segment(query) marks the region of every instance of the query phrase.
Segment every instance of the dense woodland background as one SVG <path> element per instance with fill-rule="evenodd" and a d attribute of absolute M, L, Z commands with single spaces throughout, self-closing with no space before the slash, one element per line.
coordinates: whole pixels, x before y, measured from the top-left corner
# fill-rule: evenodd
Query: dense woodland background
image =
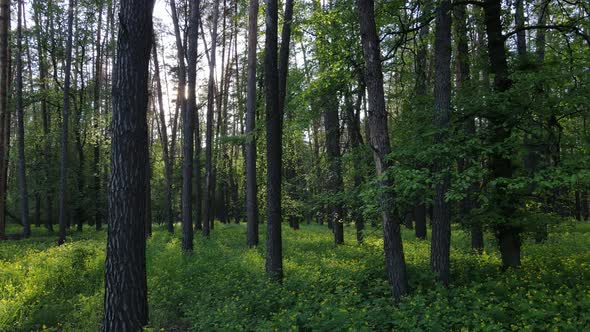
<path fill-rule="evenodd" d="M 379 1 L 353 0 L 219 1 L 157 0 L 151 32 L 151 1 L 79 0 L 0 0 L 0 238 L 7 251 L 20 250 L 8 241 L 31 237 L 65 243 L 86 240 L 104 244 L 104 233 L 82 235 L 109 227 L 104 325 L 116 329 L 109 310 L 125 302 L 110 287 L 119 250 L 135 240 L 126 259 L 143 266 L 137 273 L 145 275 L 145 238 L 155 234 L 153 242 L 199 256 L 227 235 L 236 256 L 246 247 L 265 257 L 269 280 L 289 283 L 289 267 L 283 269 L 284 241 L 301 250 L 336 252 L 333 256 L 316 259 L 338 262 L 338 245 L 363 244 L 377 260 L 371 271 L 384 280 L 386 292 L 398 301 L 409 293 L 435 303 L 437 297 L 422 290 L 459 285 L 468 280 L 465 261 L 476 260 L 481 275 L 493 270 L 492 278 L 509 278 L 530 253 L 539 265 L 547 251 L 580 253 L 579 262 L 589 258 L 569 232 L 585 234 L 590 211 L 590 135 L 587 122 L 590 115 L 590 5 L 585 1 L 563 0 L 411 0 Z M 146 293 L 136 311 L 139 327 L 148 323 Z M 380 321 L 367 329 L 410 328 Z M 577 327 L 590 324 L 589 317 L 571 314 Z M 137 287 L 162 292 L 151 279 Z M 198 272 L 200 265 L 194 262 L 177 264 Z M 587 264 L 579 266 L 581 281 L 589 274 Z M 453 257 L 457 240 L 466 256 Z M 148 248 L 148 264 L 153 264 L 155 250 Z M 420 255 L 427 260 L 424 269 L 415 261 Z M 343 255 L 363 256 L 348 247 Z M 271 283 L 268 292 L 284 292 Z M 47 252 L 50 244 L 39 246 L 39 252 Z M 147 65 L 146 77 L 136 69 Z M 337 245 L 315 247 L 318 241 Z M 180 244 L 175 236 L 157 233 L 180 233 Z M 462 326 L 444 322 L 445 329 Z M 14 254 L 5 255 L 7 267 Z M 298 317 L 296 322 L 316 319 Z M 143 97 L 142 81 L 148 86 Z"/>

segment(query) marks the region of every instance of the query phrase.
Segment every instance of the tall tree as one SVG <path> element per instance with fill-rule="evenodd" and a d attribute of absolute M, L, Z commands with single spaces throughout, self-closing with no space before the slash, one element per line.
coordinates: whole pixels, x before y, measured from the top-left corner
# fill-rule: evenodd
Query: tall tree
<path fill-rule="evenodd" d="M 152 51 L 152 60 L 154 63 L 154 79 L 156 86 L 156 95 L 158 104 L 159 130 L 160 142 L 162 146 L 162 156 L 164 163 L 165 195 L 164 218 L 167 226 L 167 230 L 172 233 L 174 229 L 173 221 L 172 202 L 172 166 L 171 155 L 169 152 L 169 144 L 164 106 L 161 82 L 160 67 L 158 59 L 157 43 L 154 35 Z"/>
<path fill-rule="evenodd" d="M 66 49 L 66 62 L 64 71 L 63 96 L 62 119 L 61 146 L 60 184 L 59 207 L 59 233 L 58 244 L 63 244 L 65 240 L 68 215 L 67 196 L 68 162 L 68 127 L 69 117 L 70 95 L 70 88 L 72 57 L 73 31 L 74 9 L 76 4 L 74 0 L 69 0 L 68 11 L 68 27 Z"/>
<path fill-rule="evenodd" d="M 17 36 L 16 77 L 16 104 L 18 132 L 18 172 L 20 199 L 21 220 L 23 227 L 23 233 L 24 237 L 29 237 L 31 232 L 28 215 L 28 196 L 26 176 L 25 149 L 24 151 L 25 143 L 23 96 L 23 66 L 22 62 L 23 54 L 22 38 L 23 39 L 22 27 L 23 5 L 22 0 L 19 0 L 17 6 L 18 7 L 17 14 Z"/>
<path fill-rule="evenodd" d="M 453 9 L 454 24 L 455 28 L 456 52 L 455 60 L 456 72 L 456 89 L 459 94 L 463 91 L 466 84 L 471 79 L 470 68 L 467 21 L 466 5 L 455 5 Z M 482 226 L 480 222 L 475 221 L 470 225 L 471 245 L 472 249 L 477 253 L 482 254 L 484 243 Z M 474 181 L 469 187 L 467 194 L 461 201 L 461 213 L 465 216 L 469 215 L 472 209 L 476 207 L 474 196 L 478 188 L 478 184 Z M 474 116 L 471 115 L 465 120 L 464 127 L 465 134 L 470 138 L 476 135 L 476 128 Z M 459 171 L 464 171 L 472 166 L 472 162 L 467 158 L 463 158 L 459 160 Z"/>
<path fill-rule="evenodd" d="M 246 118 L 246 133 L 247 137 L 245 147 L 246 169 L 246 199 L 247 221 L 247 245 L 250 247 L 257 246 L 259 241 L 258 228 L 258 212 L 257 191 L 256 164 L 256 137 L 255 130 L 257 93 L 256 92 L 257 43 L 258 35 L 258 16 L 259 4 L 258 0 L 250 0 L 249 11 L 248 44 L 248 64 Z"/>
<path fill-rule="evenodd" d="M 109 217 L 105 277 L 104 318 L 102 330 L 106 332 L 115 331 L 141 331 L 148 322 L 148 315 L 145 240 L 146 203 L 145 192 L 148 179 L 148 145 L 147 124 L 149 55 L 152 41 L 152 13 L 154 0 L 121 0 L 120 4 L 116 62 L 113 68 L 113 84 L 112 93 L 113 99 L 110 196 L 109 194 Z"/>
<path fill-rule="evenodd" d="M 506 152 L 497 150 L 492 156 L 489 165 L 491 175 L 494 180 L 498 179 L 503 180 L 496 185 L 490 204 L 496 209 L 503 220 L 495 229 L 502 259 L 503 268 L 520 266 L 520 253 L 521 249 L 520 228 L 512 224 L 516 201 L 516 196 L 510 194 L 505 181 L 513 176 L 513 167 L 512 160 Z M 484 0 L 484 18 L 488 43 L 488 49 L 490 68 L 494 75 L 494 90 L 498 93 L 507 92 L 512 86 L 512 81 L 509 77 L 505 46 L 505 39 L 502 33 L 501 11 L 501 0 Z M 488 117 L 491 129 L 491 143 L 499 145 L 505 144 L 511 134 L 514 119 L 507 113 L 500 110 L 494 109 L 489 111 Z"/>
<path fill-rule="evenodd" d="M 282 282 L 283 275 L 282 256 L 282 245 L 281 224 L 282 220 L 281 203 L 282 142 L 282 115 L 279 103 L 279 91 L 278 86 L 279 82 L 277 54 L 278 48 L 277 38 L 278 34 L 278 5 L 277 0 L 266 0 L 266 11 L 265 56 L 264 62 L 265 76 L 266 115 L 267 171 L 267 193 L 266 197 L 267 215 L 266 266 L 266 274 L 272 281 Z"/>
<path fill-rule="evenodd" d="M 182 246 L 184 251 L 192 251 L 193 247 L 193 222 L 192 217 L 193 213 L 192 208 L 193 199 L 192 197 L 193 157 L 194 133 L 196 109 L 196 77 L 198 30 L 199 6 L 199 0 L 189 2 L 190 14 L 189 20 L 188 61 L 188 95 L 186 111 L 183 119 L 184 133 L 183 138 L 184 142 L 183 165 L 183 237 Z M 197 188 L 197 195 L 199 200 L 199 191 Z M 197 214 L 196 218 L 201 218 Z M 199 158 L 197 153 L 196 158 Z"/>
<path fill-rule="evenodd" d="M 439 131 L 435 140 L 443 145 L 447 140 L 450 118 L 451 84 L 451 73 L 450 69 L 452 45 L 451 40 L 451 0 L 440 0 L 436 10 L 435 51 L 435 75 L 434 98 L 434 124 Z M 450 240 L 451 236 L 450 221 L 450 203 L 444 198 L 450 186 L 449 164 L 445 162 L 445 156 L 439 156 L 433 165 L 434 172 L 442 174 L 442 178 L 435 186 L 435 194 L 433 208 L 431 258 L 431 268 L 437 275 L 437 279 L 446 286 L 449 282 L 450 272 Z"/>
<path fill-rule="evenodd" d="M 101 103 L 102 65 L 102 34 L 102 24 L 103 2 L 99 2 L 98 7 L 98 19 L 96 39 L 94 84 L 93 97 L 93 105 L 94 111 L 93 126 L 95 138 L 95 142 L 93 148 L 93 156 L 94 160 L 92 165 L 94 192 L 95 226 L 98 231 L 102 228 L 102 218 L 100 198 L 101 185 L 100 162 L 101 137 L 100 133 L 101 109 Z"/>
<path fill-rule="evenodd" d="M 406 265 L 403 250 L 400 227 L 400 221 L 395 210 L 395 197 L 389 190 L 392 184 L 386 177 L 391 164 L 387 157 L 391 150 L 388 127 L 388 122 L 384 96 L 383 79 L 379 39 L 376 26 L 373 0 L 356 0 L 360 26 L 361 40 L 365 65 L 365 81 L 367 86 L 369 106 L 368 111 L 368 118 L 370 129 L 370 138 L 375 160 L 378 176 L 385 176 L 380 182 L 380 201 L 383 218 L 385 264 L 389 282 L 394 297 L 399 298 L 408 292 L 408 284 L 406 272 Z"/>
<path fill-rule="evenodd" d="M 10 0 L 0 0 L 0 239 L 5 238 L 5 234 L 6 216 L 5 212 L 6 206 L 6 173 L 8 154 L 8 141 L 7 128 L 10 127 L 6 125 L 10 118 L 8 106 L 8 83 L 10 75 L 9 68 L 9 43 L 8 43 L 10 19 Z"/>
<path fill-rule="evenodd" d="M 204 200 L 205 206 L 204 210 L 202 234 L 206 237 L 209 237 L 211 227 L 213 223 L 213 208 L 212 199 L 214 194 L 212 150 L 213 138 L 213 115 L 215 104 L 215 68 L 217 37 L 217 28 L 219 12 L 219 1 L 215 1 L 213 12 L 213 18 L 212 23 L 213 25 L 211 38 L 212 42 L 209 54 L 209 70 L 208 95 L 206 121 L 206 140 L 205 163 L 205 181 Z"/>

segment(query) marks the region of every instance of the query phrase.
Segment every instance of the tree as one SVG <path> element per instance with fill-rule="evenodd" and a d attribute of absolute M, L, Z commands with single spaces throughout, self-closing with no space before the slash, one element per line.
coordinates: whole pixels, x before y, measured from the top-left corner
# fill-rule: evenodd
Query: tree
<path fill-rule="evenodd" d="M 192 251 L 193 246 L 192 195 L 193 155 L 194 134 L 196 107 L 196 73 L 197 53 L 198 31 L 199 5 L 199 1 L 191 1 L 189 7 L 190 7 L 188 51 L 188 96 L 187 105 L 183 122 L 184 130 L 183 141 L 184 139 L 183 168 L 183 251 Z M 199 191 L 197 186 L 197 199 L 200 199 Z M 198 125 L 198 115 L 196 121 Z M 201 217 L 197 214 L 197 218 Z M 197 153 L 196 158 L 199 158 Z"/>
<path fill-rule="evenodd" d="M 204 200 L 205 206 L 203 220 L 202 236 L 209 237 L 213 222 L 213 208 L 212 199 L 214 195 L 212 150 L 213 138 L 213 115 L 215 104 L 215 76 L 217 33 L 217 28 L 219 12 L 219 1 L 215 1 L 213 13 L 213 30 L 211 36 L 212 43 L 209 54 L 209 70 L 207 110 L 206 119 L 206 140 L 205 163 L 205 183 Z"/>
<path fill-rule="evenodd" d="M 376 26 L 373 0 L 357 0 L 357 6 L 364 60 L 365 64 L 365 81 L 367 86 L 369 106 L 368 115 L 371 145 L 373 149 L 377 173 L 381 177 L 380 184 L 380 204 L 382 208 L 384 240 L 385 262 L 388 279 L 394 297 L 398 299 L 409 291 L 406 273 L 406 267 L 402 243 L 399 218 L 396 217 L 394 195 L 388 191 L 392 183 L 386 177 L 391 164 L 387 157 L 391 151 L 388 128 L 387 113 L 385 107 L 385 103 L 380 49 Z"/>
<path fill-rule="evenodd" d="M 521 231 L 519 227 L 512 225 L 516 204 L 516 196 L 510 193 L 505 181 L 512 178 L 514 169 L 510 155 L 503 151 L 497 151 L 492 155 L 489 165 L 492 179 L 500 180 L 494 191 L 491 205 L 497 210 L 502 222 L 495 227 L 502 259 L 502 268 L 516 267 L 520 266 L 520 256 L 521 242 L 520 235 Z M 501 0 L 486 0 L 484 4 L 484 18 L 488 43 L 488 50 L 491 72 L 495 74 L 493 86 L 496 93 L 502 93 L 507 91 L 511 88 L 513 83 L 509 76 L 505 47 L 505 40 L 502 34 L 501 13 Z M 490 110 L 488 116 L 492 132 L 489 140 L 494 144 L 504 144 L 510 136 L 514 120 L 509 113 L 498 110 Z"/>
<path fill-rule="evenodd" d="M 451 55 L 451 0 L 441 0 L 436 11 L 435 56 L 434 117 L 434 123 L 439 132 L 434 139 L 443 145 L 447 139 L 450 119 L 451 95 L 451 73 L 450 69 Z M 450 221 L 450 205 L 445 196 L 450 186 L 450 175 L 447 170 L 449 166 L 445 161 L 445 157 L 441 156 L 434 162 L 434 172 L 439 174 L 443 177 L 435 186 L 435 194 L 433 208 L 431 258 L 431 268 L 437 275 L 437 279 L 446 286 L 449 282 L 450 270 L 450 240 L 451 236 Z"/>
<path fill-rule="evenodd" d="M 73 31 L 74 9 L 76 4 L 74 0 L 69 0 L 68 11 L 68 27 L 66 49 L 66 63 L 64 71 L 65 75 L 64 82 L 62 117 L 61 146 L 60 186 L 59 205 L 59 232 L 58 245 L 64 244 L 65 240 L 68 214 L 67 195 L 68 161 L 68 127 L 69 117 L 70 95 L 70 83 L 71 77 L 72 55 Z"/>
<path fill-rule="evenodd" d="M 266 0 L 266 25 L 265 56 L 264 60 L 265 76 L 266 118 L 267 168 L 267 194 L 266 198 L 267 212 L 266 275 L 273 281 L 281 283 L 283 278 L 282 255 L 282 245 L 281 224 L 282 220 L 281 205 L 281 182 L 282 160 L 282 115 L 279 103 L 279 91 L 278 86 L 279 82 L 277 54 L 278 48 L 277 36 L 278 32 L 278 7 L 277 0 Z"/>
<path fill-rule="evenodd" d="M 28 205 L 28 196 L 26 176 L 25 149 L 25 141 L 23 99 L 23 67 L 22 60 L 23 56 L 22 33 L 22 25 L 23 7 L 22 0 L 19 0 L 17 4 L 18 9 L 17 14 L 18 17 L 17 22 L 17 34 L 16 79 L 16 104 L 18 128 L 18 171 L 21 212 L 21 220 L 23 227 L 23 233 L 24 237 L 29 237 L 31 232 L 28 215 L 29 214 Z"/>
<path fill-rule="evenodd" d="M 9 46 L 8 39 L 9 35 L 10 13 L 10 0 L 0 0 L 0 240 L 5 238 L 6 214 L 5 215 L 6 203 L 6 174 L 8 154 L 8 139 L 7 128 L 10 127 L 6 125 L 10 118 L 8 106 L 8 83 L 10 75 L 9 68 Z"/>
<path fill-rule="evenodd" d="M 256 124 L 256 73 L 257 59 L 258 15 L 259 4 L 258 0 L 250 0 L 249 11 L 248 42 L 248 62 L 246 119 L 246 135 L 247 135 L 245 147 L 246 170 L 246 199 L 247 221 L 247 246 L 253 247 L 258 245 L 258 214 L 257 191 L 256 166 L 256 136 L 255 132 Z"/>
<path fill-rule="evenodd" d="M 116 63 L 113 69 L 113 96 L 111 180 L 109 203 L 109 216 L 105 278 L 105 286 L 103 331 L 141 331 L 148 322 L 148 315 L 145 240 L 146 203 L 145 194 L 148 178 L 148 137 L 147 133 L 148 81 L 149 58 L 152 40 L 152 20 L 153 0 L 121 0 L 120 5 Z"/>

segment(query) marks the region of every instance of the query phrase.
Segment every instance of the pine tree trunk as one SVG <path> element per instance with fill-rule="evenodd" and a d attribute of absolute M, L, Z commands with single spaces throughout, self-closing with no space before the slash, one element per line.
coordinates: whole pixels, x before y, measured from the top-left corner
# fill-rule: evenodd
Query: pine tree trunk
<path fill-rule="evenodd" d="M 265 70 L 266 123 L 267 163 L 267 193 L 266 197 L 267 219 L 266 262 L 266 273 L 270 280 L 281 283 L 283 276 L 281 223 L 282 221 L 281 200 L 282 145 L 282 114 L 280 106 L 280 87 L 278 90 L 280 74 L 277 58 L 278 45 L 277 41 L 278 31 L 278 5 L 277 0 L 266 0 L 266 21 L 265 56 L 264 62 Z"/>
<path fill-rule="evenodd" d="M 101 140 L 99 135 L 101 114 L 101 95 L 102 73 L 102 43 L 101 39 L 102 29 L 102 20 L 103 4 L 101 1 L 98 8 L 98 21 L 96 43 L 95 45 L 96 49 L 93 100 L 94 112 L 93 127 L 96 140 L 93 149 L 93 160 L 92 164 L 94 205 L 94 218 L 96 231 L 102 228 L 101 198 L 100 163 L 100 156 Z"/>
<path fill-rule="evenodd" d="M 213 224 L 213 206 L 212 201 L 214 193 L 212 150 L 213 138 L 213 116 L 215 104 L 215 74 L 217 27 L 219 12 L 219 3 L 217 0 L 214 5 L 213 16 L 213 23 L 212 41 L 209 59 L 209 70 L 208 93 L 206 120 L 206 139 L 205 162 L 205 172 L 204 209 L 202 235 L 208 238 Z"/>
<path fill-rule="evenodd" d="M 388 124 L 383 85 L 383 77 L 380 53 L 379 39 L 376 26 L 373 0 L 357 0 L 357 6 L 360 25 L 361 39 L 365 65 L 365 81 L 367 85 L 369 106 L 368 115 L 371 142 L 374 152 L 377 173 L 380 176 L 387 172 L 391 166 L 386 157 L 391 151 L 388 129 Z M 398 299 L 409 291 L 406 272 L 406 265 L 403 250 L 400 227 L 400 220 L 396 218 L 395 203 L 395 197 L 388 189 L 392 184 L 389 180 L 383 179 L 380 184 L 381 189 L 380 202 L 383 213 L 384 248 L 385 256 L 385 262 L 388 279 L 394 297 Z"/>
<path fill-rule="evenodd" d="M 68 26 L 66 50 L 66 63 L 64 71 L 65 75 L 62 114 L 61 150 L 60 183 L 59 206 L 59 232 L 58 245 L 65 243 L 66 230 L 68 223 L 69 210 L 67 200 L 67 181 L 69 168 L 68 163 L 68 127 L 69 117 L 70 95 L 70 86 L 72 59 L 73 27 L 75 0 L 69 0 L 68 11 Z"/>
<path fill-rule="evenodd" d="M 20 200 L 20 210 L 21 220 L 23 227 L 23 235 L 26 239 L 30 236 L 31 230 L 28 216 L 29 212 L 28 205 L 28 194 L 26 181 L 25 144 L 23 97 L 22 95 L 23 91 L 23 67 L 22 60 L 23 56 L 22 33 L 22 0 L 19 0 L 17 6 L 18 10 L 17 15 L 17 32 L 16 79 L 16 99 L 18 146 L 18 173 Z"/>
<path fill-rule="evenodd" d="M 8 40 L 9 36 L 10 14 L 10 0 L 0 0 L 0 240 L 5 239 L 6 213 L 5 215 L 6 203 L 6 195 L 8 148 L 7 130 L 9 126 L 6 125 L 9 121 L 10 116 L 8 106 L 8 81 L 10 77 L 9 68 L 9 45 Z"/>
<path fill-rule="evenodd" d="M 256 135 L 255 130 L 257 93 L 256 92 L 257 45 L 258 31 L 258 23 L 257 25 L 259 4 L 258 0 L 250 0 L 249 12 L 248 43 L 248 67 L 246 117 L 246 142 L 245 147 L 246 169 L 246 199 L 247 221 L 247 246 L 252 247 L 257 246 L 259 242 L 258 219 L 257 185 L 256 170 Z"/>
<path fill-rule="evenodd" d="M 111 185 L 109 199 L 109 215 L 106 264 L 103 331 L 142 331 L 148 320 L 145 229 L 146 225 L 146 190 L 148 178 L 148 136 L 147 132 L 148 80 L 149 59 L 152 39 L 152 14 L 154 0 L 121 0 L 120 6 L 116 64 L 113 69 L 113 95 Z"/>

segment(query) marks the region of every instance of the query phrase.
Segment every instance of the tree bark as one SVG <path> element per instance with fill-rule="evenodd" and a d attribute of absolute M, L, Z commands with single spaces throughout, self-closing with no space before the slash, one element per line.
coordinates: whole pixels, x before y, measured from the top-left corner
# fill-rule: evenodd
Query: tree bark
<path fill-rule="evenodd" d="M 369 106 L 368 113 L 368 118 L 370 129 L 370 136 L 376 164 L 376 169 L 379 176 L 385 176 L 391 166 L 387 158 L 391 150 L 388 128 L 388 122 L 384 96 L 383 79 L 379 39 L 376 26 L 373 0 L 357 0 L 357 7 L 360 24 L 361 39 L 365 64 L 365 81 L 367 85 Z M 380 200 L 383 216 L 384 246 L 386 271 L 393 296 L 397 299 L 408 293 L 408 286 L 405 261 L 402 243 L 399 218 L 396 218 L 395 203 L 395 197 L 389 189 L 393 183 L 385 178 L 380 181 Z"/>
<path fill-rule="evenodd" d="M 147 89 L 148 79 L 149 60 L 152 38 L 152 13 L 154 0 L 121 0 L 120 6 L 116 64 L 113 69 L 113 94 L 111 181 L 109 201 L 109 216 L 105 278 L 105 286 L 103 331 L 142 331 L 148 320 L 145 229 L 146 225 L 146 197 L 145 192 L 148 179 L 148 148 L 147 121 L 148 93 Z"/>
<path fill-rule="evenodd" d="M 257 43 L 258 33 L 258 16 L 259 4 L 258 0 L 250 0 L 249 10 L 248 45 L 248 67 L 246 117 L 246 142 L 245 147 L 246 169 L 246 199 L 247 221 L 247 246 L 252 247 L 257 246 L 259 242 L 258 219 L 257 185 L 256 170 L 256 135 L 255 130 L 257 93 L 256 92 Z"/>
<path fill-rule="evenodd" d="M 205 202 L 203 221 L 202 235 L 208 238 L 213 224 L 213 206 L 212 201 L 214 193 L 213 178 L 212 146 L 213 142 L 213 116 L 215 104 L 215 71 L 217 36 L 217 28 L 219 12 L 219 1 L 215 1 L 213 13 L 213 29 L 211 38 L 212 40 L 209 61 L 208 101 L 207 102 L 206 127 L 206 139 L 205 162 L 205 181 L 204 204 Z"/>
<path fill-rule="evenodd" d="M 24 117 L 23 100 L 23 67 L 22 60 L 23 56 L 22 33 L 22 0 L 19 0 L 17 4 L 17 23 L 17 32 L 16 79 L 16 103 L 18 134 L 18 173 L 20 200 L 20 208 L 21 220 L 23 227 L 23 236 L 26 238 L 30 237 L 31 230 L 28 216 L 29 212 L 28 205 L 28 194 L 26 180 L 25 145 Z"/>
<path fill-rule="evenodd" d="M 277 0 L 266 0 L 266 27 L 265 50 L 265 77 L 267 152 L 267 222 L 266 267 L 267 276 L 273 281 L 281 283 L 283 276 L 281 223 L 282 221 L 281 200 L 282 143 L 282 114 L 280 106 L 280 89 L 277 88 L 279 84 L 279 70 L 277 58 L 278 14 L 278 7 Z"/>
<path fill-rule="evenodd" d="M 494 75 L 494 89 L 498 92 L 505 92 L 511 88 L 512 82 L 509 77 L 501 20 L 501 0 L 484 0 L 484 18 L 488 40 L 488 51 L 491 71 Z M 491 205 L 498 209 L 505 222 L 496 227 L 496 235 L 498 239 L 502 260 L 503 269 L 520 266 L 520 229 L 511 224 L 515 208 L 516 197 L 510 195 L 505 184 L 498 184 L 491 198 Z M 503 144 L 511 135 L 511 119 L 500 112 L 491 109 L 488 116 L 492 130 L 491 144 Z M 497 152 L 492 155 L 489 165 L 492 179 L 511 179 L 513 174 L 513 166 L 510 158 L 504 153 Z"/>
<path fill-rule="evenodd" d="M 69 117 L 70 95 L 70 87 L 72 56 L 73 32 L 74 9 L 76 4 L 74 0 L 69 0 L 68 11 L 68 26 L 66 50 L 66 63 L 64 71 L 65 76 L 64 81 L 64 91 L 63 96 L 62 119 L 61 146 L 60 186 L 59 205 L 59 232 L 58 245 L 65 243 L 66 230 L 68 219 L 67 192 L 67 181 L 69 168 L 68 163 L 68 127 Z"/>
<path fill-rule="evenodd" d="M 9 68 L 9 45 L 8 40 L 9 36 L 10 14 L 10 0 L 0 0 L 0 240 L 6 237 L 5 233 L 6 217 L 5 211 L 6 207 L 6 194 L 8 149 L 7 134 L 7 123 L 10 116 L 8 106 L 8 81 L 10 76 L 8 68 Z"/>
<path fill-rule="evenodd" d="M 440 131 L 435 138 L 436 142 L 444 144 L 447 140 L 447 131 L 449 130 L 451 90 L 451 72 L 450 68 L 452 47 L 451 40 L 451 0 L 441 0 L 436 10 L 435 48 L 434 46 L 435 58 L 434 114 L 434 125 Z M 448 171 L 449 166 L 443 157 L 438 157 L 434 164 L 434 174 L 442 174 L 442 180 L 435 184 L 435 194 L 433 208 L 432 233 L 431 256 L 431 268 L 437 276 L 438 281 L 446 286 L 449 282 L 450 274 L 450 241 L 451 237 L 450 220 L 450 205 L 445 196 L 450 186 L 450 175 Z"/>
<path fill-rule="evenodd" d="M 101 201 L 100 160 L 101 136 L 99 132 L 100 128 L 101 108 L 101 95 L 102 73 L 102 43 L 101 39 L 102 29 L 102 20 L 103 4 L 101 1 L 98 8 L 98 21 L 96 41 L 96 50 L 93 99 L 94 113 L 94 120 L 93 124 L 95 139 L 95 143 L 93 147 L 93 157 L 94 159 L 92 165 L 94 193 L 94 212 L 95 226 L 96 230 L 100 230 L 102 227 L 102 211 Z"/>
<path fill-rule="evenodd" d="M 183 124 L 184 128 L 184 134 L 183 138 L 184 142 L 183 181 L 183 238 L 182 246 L 184 251 L 193 251 L 193 222 L 192 217 L 193 213 L 192 209 L 193 159 L 194 130 L 196 110 L 196 76 L 198 31 L 199 1 L 190 1 L 190 7 L 188 53 L 188 97 L 186 111 Z M 200 196 L 199 191 L 197 188 L 197 196 Z"/>

